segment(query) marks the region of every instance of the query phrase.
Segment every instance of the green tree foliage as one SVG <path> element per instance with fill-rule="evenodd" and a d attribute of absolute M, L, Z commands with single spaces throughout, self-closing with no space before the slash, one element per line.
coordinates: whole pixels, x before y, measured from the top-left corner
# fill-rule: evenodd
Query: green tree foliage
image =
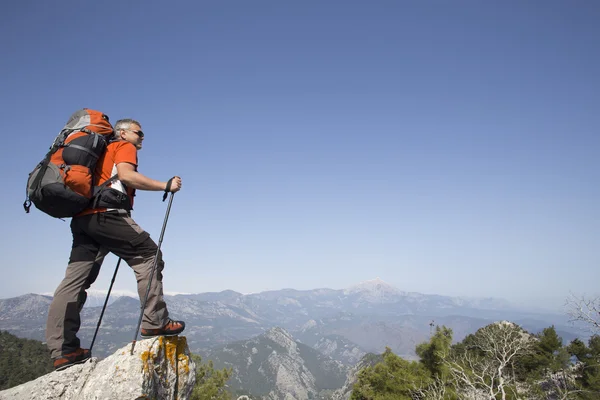
<path fill-rule="evenodd" d="M 350 398 L 352 400 L 396 400 L 413 399 L 421 384 L 428 384 L 431 380 L 429 371 L 419 362 L 409 362 L 396 355 L 387 347 L 383 355 L 383 361 L 371 367 L 367 367 L 360 371 L 357 380 Z"/>
<path fill-rule="evenodd" d="M 0 390 L 7 389 L 35 379 L 52 371 L 53 369 L 49 351 L 41 342 L 33 340 L 19 338 L 7 332 L 0 331 Z"/>
<path fill-rule="evenodd" d="M 448 400 L 458 398 L 450 380 L 451 376 L 447 361 L 452 349 L 452 329 L 442 326 L 443 327 L 436 326 L 435 334 L 430 338 L 429 342 L 420 343 L 416 348 L 416 353 L 420 358 L 420 362 L 429 372 L 431 378 L 426 385 L 420 384 L 421 388 L 413 398 L 433 400 Z"/>
<path fill-rule="evenodd" d="M 201 356 L 192 354 L 192 358 L 196 364 L 196 383 L 192 393 L 191 400 L 230 400 L 231 394 L 226 391 L 226 383 L 230 377 L 232 372 L 232 369 L 215 370 L 212 361 L 208 361 L 208 363 L 202 363 Z"/>
<path fill-rule="evenodd" d="M 519 361 L 515 367 L 515 372 L 519 379 L 524 380 L 528 379 L 538 380 L 549 373 L 555 373 L 568 367 L 569 361 L 569 354 L 562 344 L 562 338 L 557 335 L 555 328 L 552 326 L 544 329 L 540 334 L 534 336 L 536 340 L 533 341 L 531 351 L 523 356 Z"/>
<path fill-rule="evenodd" d="M 445 327 L 438 327 L 429 342 L 418 344 L 416 351 L 420 358 L 420 362 L 409 362 L 393 354 L 388 347 L 383 355 L 383 361 L 361 370 L 351 396 L 351 400 L 453 400 L 469 398 L 483 398 L 493 400 L 539 399 L 585 400 L 600 399 L 600 335 L 592 336 L 587 345 L 579 339 L 573 340 L 568 346 L 564 345 L 554 326 L 548 327 L 536 335 L 531 335 L 515 324 L 505 321 L 489 325 L 468 336 L 460 343 L 452 344 L 452 331 Z"/>
<path fill-rule="evenodd" d="M 578 339 L 573 340 L 568 347 L 568 351 L 577 359 L 578 363 L 576 367 L 578 375 L 576 379 L 582 391 L 580 395 L 580 399 L 596 399 L 600 398 L 600 336 L 595 335 L 590 338 L 587 347 L 583 342 Z"/>
<path fill-rule="evenodd" d="M 448 356 L 450 352 L 452 341 L 452 330 L 444 326 L 442 327 L 437 326 L 435 333 L 431 338 L 429 342 L 419 344 L 416 348 L 416 352 L 419 357 L 421 362 L 430 372 L 433 377 L 440 377 L 444 378 L 448 373 L 448 369 L 445 363 L 445 360 Z"/>
<path fill-rule="evenodd" d="M 586 358 L 589 350 L 588 349 L 585 343 L 579 339 L 574 339 L 568 346 L 567 348 L 570 354 L 571 354 L 577 358 L 580 362 L 583 362 Z"/>
<path fill-rule="evenodd" d="M 551 355 L 558 351 L 562 346 L 562 338 L 557 335 L 554 325 L 553 326 L 543 329 L 542 333 L 537 335 L 538 341 L 537 345 L 546 356 L 548 359 L 552 359 Z"/>

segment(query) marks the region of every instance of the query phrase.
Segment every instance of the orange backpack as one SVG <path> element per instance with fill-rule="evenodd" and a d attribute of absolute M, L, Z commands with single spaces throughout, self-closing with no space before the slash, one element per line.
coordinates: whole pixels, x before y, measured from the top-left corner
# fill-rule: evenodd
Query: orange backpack
<path fill-rule="evenodd" d="M 92 198 L 100 192 L 110 181 L 96 188 L 94 180 L 94 174 L 97 161 L 105 151 L 114 131 L 108 117 L 101 112 L 84 108 L 74 113 L 56 138 L 45 157 L 29 175 L 26 193 L 27 197 L 23 206 L 28 214 L 32 202 L 40 210 L 54 217 L 59 218 L 73 217 L 89 206 Z"/>

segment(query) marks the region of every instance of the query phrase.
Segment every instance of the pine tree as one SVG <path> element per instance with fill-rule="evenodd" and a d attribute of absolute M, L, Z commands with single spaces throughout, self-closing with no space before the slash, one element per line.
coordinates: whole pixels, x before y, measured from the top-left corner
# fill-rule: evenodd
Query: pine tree
<path fill-rule="evenodd" d="M 578 362 L 577 369 L 578 376 L 577 381 L 583 391 L 580 396 L 581 399 L 590 400 L 600 398 L 600 336 L 594 335 L 588 340 L 588 346 L 578 339 L 573 340 L 568 347 L 569 353 L 576 357 Z"/>
<path fill-rule="evenodd" d="M 202 363 L 202 358 L 198 355 L 192 355 L 192 358 L 196 364 L 196 383 L 192 393 L 191 400 L 230 400 L 231 396 L 226 389 L 226 381 L 231 377 L 232 369 L 215 370 L 212 361 L 208 361 L 208 363 Z"/>
<path fill-rule="evenodd" d="M 350 398 L 352 400 L 412 400 L 420 388 L 418 384 L 425 383 L 431 383 L 431 378 L 427 369 L 420 363 L 407 361 L 396 355 L 392 352 L 390 348 L 387 348 L 383 354 L 383 361 L 371 367 L 367 367 L 360 371 L 358 378 Z"/>

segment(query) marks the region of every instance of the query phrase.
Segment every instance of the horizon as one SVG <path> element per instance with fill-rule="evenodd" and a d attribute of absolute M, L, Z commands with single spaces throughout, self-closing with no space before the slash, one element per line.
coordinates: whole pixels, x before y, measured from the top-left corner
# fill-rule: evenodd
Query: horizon
<path fill-rule="evenodd" d="M 109 2 L 77 6 L 69 2 L 8 3 L 0 15 L 2 91 L 0 129 L 12 138 L 10 149 L 0 160 L 6 188 L 1 209 L 2 237 L 0 296 L 14 297 L 18 293 L 54 292 L 64 275 L 72 243 L 68 221 L 55 220 L 34 208 L 26 215 L 22 206 L 27 178 L 73 112 L 84 107 L 104 111 L 113 123 L 122 118 L 140 120 L 145 137 L 139 156 L 139 173 L 161 181 L 181 175 L 184 187 L 174 198 L 162 246 L 165 292 L 218 292 L 228 289 L 244 294 L 291 288 L 304 291 L 323 286 L 339 290 L 378 275 L 402 291 L 457 297 L 498 298 L 537 307 L 563 304 L 571 293 L 593 297 L 600 295 L 599 231 L 600 76 L 600 2 L 567 3 L 559 0 L 523 2 L 388 2 L 334 1 L 225 3 L 217 2 Z M 137 191 L 133 219 L 157 241 L 167 211 L 160 192 Z M 108 288 L 118 259 L 108 256 L 92 288 Z M 112 289 L 137 291 L 133 272 L 123 265 Z M 86 21 L 86 30 L 75 34 L 70 21 Z"/>
<path fill-rule="evenodd" d="M 378 277 L 357 283 L 348 287 L 336 289 L 327 287 L 317 287 L 310 289 L 297 289 L 290 287 L 275 289 L 271 289 L 259 292 L 245 293 L 239 292 L 232 289 L 226 289 L 215 292 L 211 291 L 203 292 L 173 292 L 165 291 L 165 296 L 189 295 L 208 294 L 218 294 L 223 292 L 232 291 L 243 296 L 248 296 L 255 295 L 267 292 L 273 292 L 291 290 L 301 292 L 320 290 L 346 291 L 360 287 L 364 287 L 369 284 L 375 283 L 384 285 L 400 293 L 398 295 L 407 295 L 416 294 L 426 296 L 438 296 L 446 298 L 472 301 L 479 300 L 491 300 L 503 302 L 522 311 L 550 312 L 558 314 L 566 314 L 565 303 L 558 304 L 546 304 L 542 306 L 531 305 L 512 301 L 505 298 L 499 297 L 463 296 L 451 296 L 435 293 L 426 293 L 402 290 L 392 285 Z M 137 292 L 130 290 L 111 290 L 111 298 L 118 297 L 130 297 L 135 299 L 139 298 Z M 88 297 L 93 296 L 105 296 L 108 292 L 108 288 L 105 289 L 97 287 L 86 290 Z M 38 293 L 31 292 L 19 294 L 15 296 L 5 297 L 0 294 L 0 300 L 9 299 L 29 295 L 29 294 L 53 297 L 53 292 L 46 292 Z"/>

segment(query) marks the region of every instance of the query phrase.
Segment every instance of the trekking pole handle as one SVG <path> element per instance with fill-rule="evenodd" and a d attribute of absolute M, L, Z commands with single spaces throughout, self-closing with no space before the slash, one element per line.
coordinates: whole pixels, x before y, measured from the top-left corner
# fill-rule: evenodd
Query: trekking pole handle
<path fill-rule="evenodd" d="M 165 188 L 162 201 L 164 202 L 166 199 L 168 194 L 171 190 L 172 181 L 176 178 L 178 177 L 176 176 L 174 176 L 167 181 L 166 188 Z"/>

